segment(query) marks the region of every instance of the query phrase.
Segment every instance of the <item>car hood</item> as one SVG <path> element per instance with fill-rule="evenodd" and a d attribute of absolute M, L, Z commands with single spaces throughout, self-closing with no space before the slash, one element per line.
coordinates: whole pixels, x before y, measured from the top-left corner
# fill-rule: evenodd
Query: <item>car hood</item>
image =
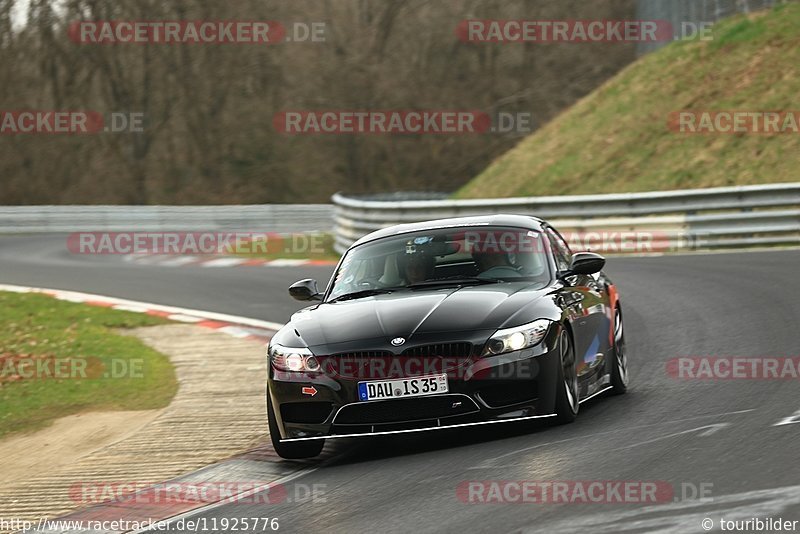
<path fill-rule="evenodd" d="M 330 346 L 351 343 L 357 340 L 405 338 L 409 340 L 433 333 L 491 331 L 507 326 L 514 326 L 539 318 L 532 315 L 537 302 L 549 293 L 548 289 L 526 283 L 518 282 L 428 290 L 405 290 L 383 295 L 329 304 L 324 303 L 295 314 L 289 325 L 307 346 Z"/>

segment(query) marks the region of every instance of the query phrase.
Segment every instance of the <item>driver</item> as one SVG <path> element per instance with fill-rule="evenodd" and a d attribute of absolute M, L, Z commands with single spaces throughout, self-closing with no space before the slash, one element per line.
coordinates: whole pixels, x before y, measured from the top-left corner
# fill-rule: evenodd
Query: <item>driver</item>
<path fill-rule="evenodd" d="M 479 270 L 478 278 L 497 279 L 521 277 L 521 274 L 512 266 L 506 253 L 494 252 L 473 252 L 472 256 Z"/>

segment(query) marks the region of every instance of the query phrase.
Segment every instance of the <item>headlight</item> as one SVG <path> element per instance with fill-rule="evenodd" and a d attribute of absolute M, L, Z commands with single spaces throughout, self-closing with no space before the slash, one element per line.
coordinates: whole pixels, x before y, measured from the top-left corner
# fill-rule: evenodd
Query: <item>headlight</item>
<path fill-rule="evenodd" d="M 484 351 L 483 356 L 490 356 L 515 351 L 534 346 L 540 343 L 546 334 L 552 321 L 545 319 L 540 319 L 530 323 L 516 327 L 500 330 L 494 333 L 488 341 Z"/>
<path fill-rule="evenodd" d="M 320 370 L 320 365 L 318 360 L 308 348 L 296 348 L 286 347 L 276 344 L 271 344 L 268 349 L 268 355 L 271 363 L 277 370 L 292 372 L 300 372 L 309 371 L 314 372 Z"/>

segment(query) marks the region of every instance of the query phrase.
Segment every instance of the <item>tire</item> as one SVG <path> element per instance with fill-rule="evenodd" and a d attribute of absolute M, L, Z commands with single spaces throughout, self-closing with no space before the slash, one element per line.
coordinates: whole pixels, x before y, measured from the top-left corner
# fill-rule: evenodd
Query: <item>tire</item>
<path fill-rule="evenodd" d="M 325 439 L 294 442 L 280 442 L 280 433 L 271 401 L 271 395 L 267 391 L 267 400 L 268 422 L 270 436 L 273 447 L 279 456 L 285 459 L 303 459 L 318 456 L 324 447 Z"/>
<path fill-rule="evenodd" d="M 576 419 L 579 409 L 578 386 L 574 348 L 569 334 L 566 329 L 562 329 L 557 344 L 557 350 L 559 359 L 556 372 L 556 389 L 555 408 L 556 414 L 555 421 L 559 424 L 571 423 Z"/>
<path fill-rule="evenodd" d="M 614 357 L 612 362 L 611 379 L 612 393 L 616 395 L 624 394 L 627 390 L 628 386 L 628 366 L 623 325 L 623 318 L 620 307 L 617 305 L 614 321 Z"/>

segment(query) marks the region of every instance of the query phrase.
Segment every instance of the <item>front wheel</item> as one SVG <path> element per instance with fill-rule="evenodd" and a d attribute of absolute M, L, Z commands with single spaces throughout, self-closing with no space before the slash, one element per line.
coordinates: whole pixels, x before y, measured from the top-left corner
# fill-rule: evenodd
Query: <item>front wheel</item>
<path fill-rule="evenodd" d="M 556 373 L 556 397 L 555 402 L 556 416 L 555 420 L 559 423 L 570 423 L 575 420 L 579 409 L 578 384 L 575 355 L 570 336 L 564 328 L 559 335 L 557 347 L 559 358 Z"/>
<path fill-rule="evenodd" d="M 270 437 L 273 446 L 278 455 L 285 459 L 301 459 L 313 457 L 319 455 L 324 446 L 325 439 L 293 442 L 280 442 L 280 436 L 281 436 L 273 408 L 269 392 L 267 392 L 267 400 L 268 422 Z"/>

